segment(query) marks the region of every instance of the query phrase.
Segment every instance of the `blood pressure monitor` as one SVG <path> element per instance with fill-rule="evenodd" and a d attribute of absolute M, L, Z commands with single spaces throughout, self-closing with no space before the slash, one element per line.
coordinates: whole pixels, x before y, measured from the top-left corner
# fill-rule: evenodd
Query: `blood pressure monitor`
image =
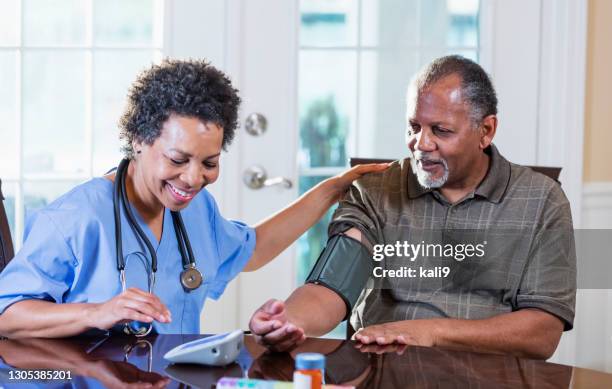
<path fill-rule="evenodd" d="M 244 336 L 242 330 L 236 330 L 232 332 L 216 335 L 188 342 L 178 346 L 167 352 L 163 358 L 172 363 L 191 363 L 216 366 L 225 366 L 235 361 L 238 356 L 243 345 L 243 340 Z"/>

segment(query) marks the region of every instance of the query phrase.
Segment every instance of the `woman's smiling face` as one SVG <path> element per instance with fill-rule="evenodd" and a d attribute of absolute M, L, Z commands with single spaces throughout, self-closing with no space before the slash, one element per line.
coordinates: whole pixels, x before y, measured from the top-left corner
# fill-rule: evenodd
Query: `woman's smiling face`
<path fill-rule="evenodd" d="M 185 208 L 193 198 L 203 187 L 216 181 L 219 174 L 219 163 L 223 137 L 223 128 L 212 122 L 203 122 L 197 118 L 173 114 L 164 123 L 159 137 L 150 145 L 143 143 L 135 144 L 137 168 L 141 177 L 140 183 L 145 185 L 140 190 L 149 201 L 155 199 L 165 207 L 175 211 Z"/>

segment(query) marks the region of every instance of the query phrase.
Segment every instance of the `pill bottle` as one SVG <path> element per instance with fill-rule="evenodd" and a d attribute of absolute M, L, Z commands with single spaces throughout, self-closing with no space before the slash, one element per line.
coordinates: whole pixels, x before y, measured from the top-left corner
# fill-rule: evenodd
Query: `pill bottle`
<path fill-rule="evenodd" d="M 296 355 L 295 370 L 293 378 L 294 384 L 294 389 L 321 389 L 324 382 L 325 357 L 323 354 L 315 353 L 301 353 Z"/>

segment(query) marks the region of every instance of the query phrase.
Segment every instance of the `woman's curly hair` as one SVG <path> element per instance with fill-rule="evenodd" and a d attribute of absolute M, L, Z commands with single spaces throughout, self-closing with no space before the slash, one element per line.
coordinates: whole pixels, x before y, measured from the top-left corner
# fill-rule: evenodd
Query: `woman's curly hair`
<path fill-rule="evenodd" d="M 212 122 L 223 128 L 222 146 L 224 150 L 233 140 L 238 123 L 238 109 L 240 102 L 237 89 L 233 87 L 228 77 L 204 60 L 177 60 L 165 59 L 159 65 L 154 65 L 140 74 L 129 89 L 125 111 L 119 121 L 120 137 L 123 142 L 122 150 L 127 158 L 133 158 L 133 142 L 143 142 L 150 145 L 160 136 L 163 123 L 173 114 L 197 118 L 204 122 Z"/>

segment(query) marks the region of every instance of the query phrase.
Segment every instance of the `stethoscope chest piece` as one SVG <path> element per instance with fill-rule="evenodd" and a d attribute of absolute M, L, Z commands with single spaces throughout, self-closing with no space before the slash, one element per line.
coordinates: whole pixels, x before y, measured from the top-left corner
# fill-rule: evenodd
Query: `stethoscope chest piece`
<path fill-rule="evenodd" d="M 199 270 L 193 266 L 189 266 L 182 271 L 180 275 L 180 280 L 183 287 L 186 291 L 190 292 L 196 289 L 202 285 L 203 279 L 202 275 Z"/>

